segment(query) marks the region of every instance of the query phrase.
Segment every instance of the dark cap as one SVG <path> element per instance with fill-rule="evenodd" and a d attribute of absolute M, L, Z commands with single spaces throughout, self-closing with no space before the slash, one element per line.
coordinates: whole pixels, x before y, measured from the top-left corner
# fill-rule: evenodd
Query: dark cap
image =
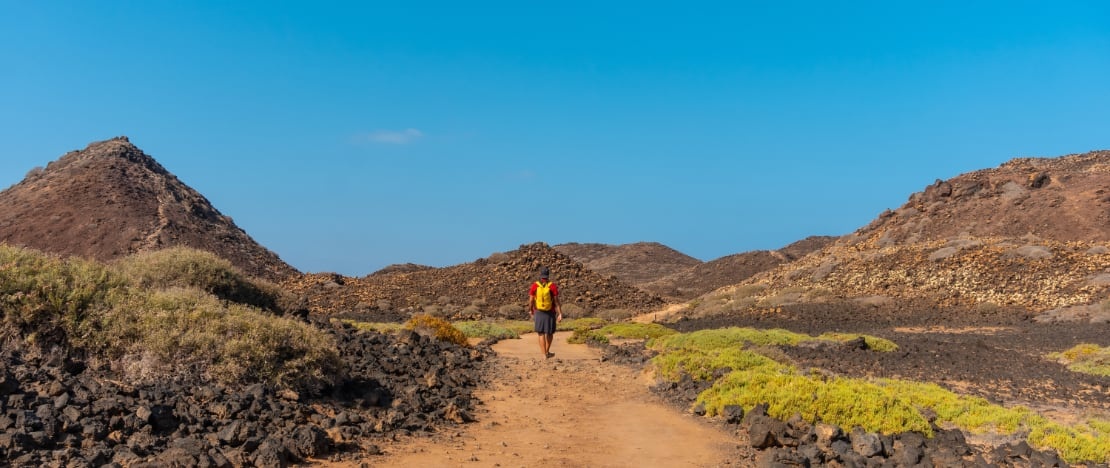
<path fill-rule="evenodd" d="M 549 278 L 550 272 L 549 268 L 547 267 L 541 267 L 540 272 L 540 278 L 546 279 Z"/>

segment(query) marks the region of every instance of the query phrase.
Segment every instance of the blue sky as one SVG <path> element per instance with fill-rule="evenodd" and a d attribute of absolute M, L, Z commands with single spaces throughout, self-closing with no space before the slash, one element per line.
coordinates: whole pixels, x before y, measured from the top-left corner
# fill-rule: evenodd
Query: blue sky
<path fill-rule="evenodd" d="M 1025 156 L 1055 156 L 1110 147 L 1110 2 L 299 2 L 33 2 L 0 0 L 0 187 L 8 187 L 36 167 L 91 142 L 123 134 L 297 269 L 363 275 L 392 263 L 459 264 L 535 241 L 623 243 L 654 240 L 703 260 L 750 250 L 777 248 L 807 236 L 848 234 L 934 181 Z"/>

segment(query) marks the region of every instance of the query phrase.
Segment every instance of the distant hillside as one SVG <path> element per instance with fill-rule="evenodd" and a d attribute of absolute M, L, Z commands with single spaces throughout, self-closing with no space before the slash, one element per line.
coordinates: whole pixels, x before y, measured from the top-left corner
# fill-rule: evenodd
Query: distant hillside
<path fill-rule="evenodd" d="M 587 268 L 602 274 L 612 275 L 624 282 L 640 287 L 644 284 L 683 271 L 701 264 L 701 261 L 659 243 L 651 242 L 640 242 L 631 244 L 615 245 L 592 243 L 567 243 L 553 246 L 556 250 L 581 263 Z"/>
<path fill-rule="evenodd" d="M 767 271 L 800 258 L 833 242 L 837 238 L 829 236 L 812 236 L 774 251 L 754 251 L 730 255 L 680 271 L 641 286 L 645 289 L 661 296 L 683 300 L 688 300 L 710 291 L 746 280 L 756 274 Z"/>
<path fill-rule="evenodd" d="M 28 247 L 62 255 L 74 255 L 105 261 L 116 259 L 133 253 L 155 250 L 171 246 L 187 246 L 212 252 L 228 260 L 248 274 L 276 281 L 298 272 L 273 253 L 260 245 L 211 205 L 207 199 L 184 183 L 123 137 L 89 144 L 84 150 L 70 152 L 43 168 L 33 169 L 23 180 L 0 193 L 0 242 Z"/>
<path fill-rule="evenodd" d="M 812 255 L 707 295 L 699 305 L 716 313 L 802 302 L 818 302 L 853 299 L 879 305 L 889 298 L 922 300 L 939 306 L 1016 307 L 1038 312 L 1051 311 L 1057 315 L 1073 306 L 1080 306 L 1107 299 L 1110 277 L 1110 150 L 1053 158 L 1018 158 L 993 169 L 984 169 L 937 182 L 910 196 L 908 202 L 897 210 L 885 212 L 867 226 Z"/>
<path fill-rule="evenodd" d="M 371 313 L 382 311 L 399 311 L 405 314 L 423 311 L 455 317 L 507 316 L 526 319 L 527 290 L 542 265 L 551 268 L 552 278 L 559 286 L 563 303 L 575 305 L 586 314 L 612 309 L 646 312 L 664 305 L 662 299 L 626 284 L 615 278 L 596 273 L 542 242 L 523 246 L 514 251 L 494 254 L 474 262 L 443 268 L 412 268 L 410 272 L 403 269 L 355 278 L 330 273 L 312 274 L 288 279 L 283 285 L 288 289 L 307 298 L 311 311 L 322 314 Z"/>

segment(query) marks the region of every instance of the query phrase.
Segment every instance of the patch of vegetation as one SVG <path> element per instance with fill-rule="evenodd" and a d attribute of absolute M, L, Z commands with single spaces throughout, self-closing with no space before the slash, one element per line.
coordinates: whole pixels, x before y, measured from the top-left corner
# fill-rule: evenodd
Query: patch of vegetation
<path fill-rule="evenodd" d="M 124 371 L 134 378 L 162 378 L 173 375 L 205 377 L 227 383 L 262 383 L 312 392 L 331 382 L 340 372 L 338 355 L 330 335 L 305 324 L 273 315 L 252 305 L 229 302 L 208 292 L 219 288 L 196 275 L 188 286 L 169 286 L 165 291 L 151 288 L 168 286 L 164 283 L 142 285 L 138 267 L 109 266 L 77 258 L 63 259 L 32 250 L 0 245 L 0 315 L 5 331 L 31 344 L 72 346 L 86 351 L 92 359 L 105 359 L 117 364 L 126 364 Z"/>
<path fill-rule="evenodd" d="M 282 304 L 287 304 L 292 300 L 278 286 L 268 282 L 248 277 L 228 261 L 210 252 L 184 247 L 174 247 L 127 256 L 115 262 L 112 267 L 129 280 L 132 285 L 142 288 L 155 289 L 164 289 L 176 287 L 193 287 L 226 300 L 280 312 Z"/>
<path fill-rule="evenodd" d="M 477 338 L 514 339 L 519 338 L 519 333 L 510 328 L 501 325 L 495 322 L 487 321 L 465 321 L 452 324 L 457 328 L 468 338 Z"/>
<path fill-rule="evenodd" d="M 866 343 L 869 349 L 882 352 L 892 352 L 898 350 L 898 345 L 892 341 L 883 338 L 867 335 L 832 332 L 827 332 L 817 337 L 817 339 L 824 339 L 841 342 L 851 341 L 856 339 L 862 337 Z"/>
<path fill-rule="evenodd" d="M 632 339 L 653 339 L 678 333 L 676 331 L 659 324 L 651 323 L 619 323 L 607 325 L 594 329 L 584 326 L 577 328 L 567 342 L 574 343 L 584 343 L 588 341 L 594 341 L 602 343 L 609 343 L 610 337 Z"/>
<path fill-rule="evenodd" d="M 704 404 L 708 414 L 718 414 L 726 404 L 741 405 L 749 408 L 764 402 L 769 403 L 768 414 L 784 420 L 796 413 L 811 422 L 821 421 L 847 427 L 859 426 L 868 431 L 890 433 L 917 431 L 931 436 L 931 428 L 928 422 L 908 399 L 887 391 L 881 386 L 858 379 L 836 378 L 827 379 L 802 374 L 791 368 L 762 365 L 757 367 L 730 372 L 698 397 L 698 402 Z"/>
<path fill-rule="evenodd" d="M 248 305 L 226 302 L 201 290 L 190 288 L 173 288 L 142 295 L 133 295 L 96 319 L 100 332 L 82 340 L 110 356 L 125 357 L 140 357 L 147 360 L 143 367 L 130 369 L 134 373 L 149 373 L 161 365 L 170 371 L 200 367 L 209 378 L 223 383 L 263 382 L 315 392 L 325 383 L 331 383 L 341 367 L 333 338 L 308 324 L 268 314 Z M 151 356 L 156 358 L 153 368 L 146 367 Z"/>
<path fill-rule="evenodd" d="M 89 317 L 102 313 L 128 294 L 126 279 L 97 263 L 76 258 L 64 259 L 23 248 L 0 245 L 0 311 L 4 325 L 32 341 L 43 334 L 78 341 L 78 337 L 86 336 L 97 332 L 90 326 Z"/>
<path fill-rule="evenodd" d="M 1086 343 L 1077 345 L 1069 349 L 1059 353 L 1050 353 L 1048 357 L 1059 361 L 1066 365 L 1072 371 L 1102 376 L 1110 377 L 1110 347 L 1101 347 L 1095 344 L 1090 344 Z"/>
<path fill-rule="evenodd" d="M 682 349 L 695 350 L 707 350 L 731 347 L 774 346 L 778 345 L 795 346 L 804 342 L 817 341 L 831 341 L 846 342 L 862 337 L 871 349 L 883 352 L 897 350 L 897 345 L 889 340 L 869 335 L 831 332 L 815 337 L 782 329 L 761 330 L 752 328 L 731 327 L 723 329 L 702 330 L 696 332 L 667 336 L 653 341 L 648 344 L 662 351 Z"/>
<path fill-rule="evenodd" d="M 792 332 L 782 329 L 759 330 L 752 328 L 731 327 L 723 329 L 702 330 L 690 333 L 678 334 L 667 336 L 651 341 L 648 345 L 663 351 L 683 350 L 704 351 L 731 347 L 741 348 L 746 344 L 761 346 L 766 345 L 795 345 L 810 337 L 806 335 Z"/>
<path fill-rule="evenodd" d="M 527 320 L 500 320 L 495 322 L 499 326 L 504 327 L 514 332 L 519 336 L 524 334 L 534 332 L 534 322 Z"/>
<path fill-rule="evenodd" d="M 430 331 L 437 339 L 457 344 L 463 346 L 469 347 L 469 343 L 467 337 L 459 329 L 454 327 L 451 323 L 443 319 L 426 314 L 420 314 L 412 317 L 404 324 L 405 328 L 410 330 L 425 329 Z"/>
<path fill-rule="evenodd" d="M 607 309 L 596 312 L 596 316 L 610 322 L 617 322 L 629 319 L 636 315 L 635 311 L 627 309 Z"/>
<path fill-rule="evenodd" d="M 820 421 L 845 427 L 859 426 L 869 431 L 888 433 L 916 431 L 932 436 L 931 426 L 921 413 L 925 408 L 935 413 L 939 424 L 952 425 L 971 432 L 1027 433 L 1029 444 L 1056 449 L 1067 462 L 1110 461 L 1110 421 L 1092 418 L 1084 424 L 1066 426 L 1053 422 L 1023 407 L 1006 408 L 977 397 L 961 396 L 934 384 L 882 379 L 878 380 L 841 378 L 800 371 L 756 352 L 760 346 L 793 345 L 815 339 L 832 339 L 840 341 L 857 338 L 862 335 L 828 334 L 815 338 L 783 330 L 763 330 L 732 328 L 671 335 L 655 339 L 651 346 L 661 351 L 652 361 L 660 377 L 674 381 L 686 374 L 696 379 L 716 381 L 696 399 L 710 415 L 718 414 L 727 404 L 748 407 L 767 402 L 769 414 L 784 420 L 797 413 L 810 422 Z M 885 340 L 863 336 L 874 349 L 893 349 L 894 344 Z M 1093 354 L 1087 348 L 1070 353 L 1076 356 Z"/>
<path fill-rule="evenodd" d="M 572 331 L 581 328 L 586 328 L 593 329 L 603 327 L 609 322 L 604 319 L 596 317 L 585 317 L 581 318 L 567 319 L 566 318 L 557 324 L 557 331 Z"/>

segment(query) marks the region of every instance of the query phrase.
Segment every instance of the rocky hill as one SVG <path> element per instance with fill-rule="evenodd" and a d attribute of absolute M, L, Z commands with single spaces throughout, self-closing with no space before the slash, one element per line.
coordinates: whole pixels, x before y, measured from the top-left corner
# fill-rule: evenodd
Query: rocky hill
<path fill-rule="evenodd" d="M 627 283 L 638 286 L 701 265 L 701 261 L 659 243 L 651 242 L 640 242 L 631 244 L 615 245 L 592 243 L 567 243 L 553 246 L 556 250 L 581 263 L 587 268 L 602 274 L 614 276 Z"/>
<path fill-rule="evenodd" d="M 45 167 L 32 170 L 25 179 L 0 193 L 0 241 L 63 255 L 73 255 L 107 261 L 138 252 L 154 250 L 170 246 L 186 246 L 209 251 L 225 258 L 250 275 L 276 281 L 298 272 L 273 253 L 259 244 L 211 205 L 207 199 L 181 181 L 124 137 L 89 144 L 84 150 L 70 152 Z"/>
<path fill-rule="evenodd" d="M 829 236 L 812 236 L 803 240 L 798 241 L 778 250 L 766 251 L 754 251 L 730 255 L 683 270 L 642 285 L 644 289 L 668 298 L 680 300 L 688 300 L 721 287 L 741 282 L 757 274 L 794 261 L 833 242 L 837 238 Z"/>
<path fill-rule="evenodd" d="M 580 314 L 586 314 L 615 309 L 644 312 L 663 306 L 663 300 L 614 278 L 593 271 L 544 243 L 534 243 L 510 252 L 498 253 L 474 262 L 443 268 L 398 268 L 360 278 L 347 277 L 332 273 L 312 274 L 290 278 L 282 284 L 287 289 L 305 297 L 311 311 L 318 314 L 367 315 L 394 314 L 396 318 L 402 318 L 414 312 L 424 312 L 456 318 L 475 318 L 492 316 L 526 318 L 527 287 L 534 281 L 541 265 L 551 268 L 552 280 L 559 285 L 564 306 Z"/>
<path fill-rule="evenodd" d="M 910 196 L 908 202 L 897 210 L 884 212 L 875 221 L 814 254 L 708 295 L 700 304 L 716 304 L 712 309 L 724 311 L 750 307 L 773 307 L 794 302 L 856 300 L 878 305 L 892 298 L 919 299 L 940 306 L 968 306 L 981 308 L 1016 307 L 1055 316 L 1077 315 L 1081 319 L 1104 320 L 1099 308 L 1086 305 L 1107 299 L 1110 275 L 1110 150 L 1052 158 L 1017 158 L 993 169 L 980 170 L 935 183 Z"/>

